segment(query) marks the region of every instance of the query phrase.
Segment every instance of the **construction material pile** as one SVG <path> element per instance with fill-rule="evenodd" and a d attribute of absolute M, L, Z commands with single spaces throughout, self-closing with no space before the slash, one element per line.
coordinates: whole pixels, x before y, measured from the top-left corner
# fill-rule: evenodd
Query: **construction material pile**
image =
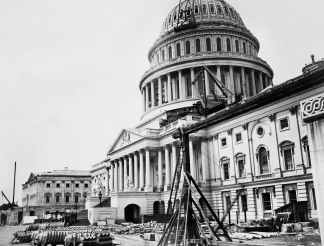
<path fill-rule="evenodd" d="M 30 231 L 43 230 L 59 228 L 63 228 L 64 226 L 64 222 L 51 222 L 53 223 L 36 224 L 30 224 L 30 225 L 26 227 L 25 231 Z"/>
<path fill-rule="evenodd" d="M 12 243 L 31 243 L 35 246 L 54 245 L 63 244 L 67 246 L 73 243 L 76 245 L 83 243 L 84 246 L 89 245 L 98 245 L 111 246 L 114 238 L 110 233 L 110 231 L 104 228 L 91 226 L 82 226 L 78 227 L 66 227 L 58 228 L 33 231 L 16 232 L 12 241 Z"/>

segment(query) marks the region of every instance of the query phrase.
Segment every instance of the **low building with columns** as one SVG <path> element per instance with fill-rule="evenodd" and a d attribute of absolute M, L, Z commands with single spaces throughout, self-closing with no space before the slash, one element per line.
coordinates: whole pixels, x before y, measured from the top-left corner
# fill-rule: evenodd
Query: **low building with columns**
<path fill-rule="evenodd" d="M 117 221 L 138 221 L 141 215 L 165 214 L 175 168 L 179 155 L 180 142 L 172 137 L 172 133 L 180 126 L 187 127 L 207 126 L 191 134 L 189 144 L 191 173 L 200 186 L 215 211 L 222 216 L 244 185 L 243 191 L 231 210 L 232 216 L 238 214 L 240 220 L 244 220 L 244 211 L 248 219 L 258 219 L 271 216 L 276 208 L 295 201 L 307 201 L 308 211 L 303 218 L 317 218 L 317 206 L 313 178 L 312 162 L 306 125 L 301 115 L 300 102 L 306 98 L 317 94 L 324 89 L 322 64 L 314 68 L 315 62 L 304 68 L 303 75 L 276 86 L 272 82 L 274 74 L 270 66 L 258 56 L 260 45 L 258 40 L 245 26 L 240 16 L 233 7 L 223 0 L 198 1 L 191 7 L 183 1 L 170 12 L 163 23 L 160 36 L 153 45 L 148 54 L 151 67 L 140 80 L 139 87 L 142 97 L 142 112 L 140 124 L 130 129 L 122 129 L 108 152 L 105 160 L 101 163 L 93 166 L 93 181 L 101 175 L 107 177 L 105 181 L 106 195 L 111 201 L 111 207 L 117 207 Z M 192 83 L 205 65 L 220 82 L 232 92 L 226 99 L 209 74 L 205 73 L 194 86 Z M 201 114 L 195 105 L 206 95 L 207 105 L 210 109 L 225 102 L 225 107 L 210 114 Z M 194 25 L 179 29 L 178 24 L 187 22 L 186 15 L 194 17 Z"/>

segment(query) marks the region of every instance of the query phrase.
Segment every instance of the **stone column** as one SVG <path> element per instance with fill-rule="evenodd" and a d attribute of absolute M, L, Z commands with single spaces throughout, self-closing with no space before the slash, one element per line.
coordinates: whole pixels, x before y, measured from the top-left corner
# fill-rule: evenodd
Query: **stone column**
<path fill-rule="evenodd" d="M 209 80 L 209 76 L 206 70 L 204 72 L 205 81 L 206 95 L 210 95 L 211 94 L 210 91 Z"/>
<path fill-rule="evenodd" d="M 303 120 L 307 123 L 307 132 L 312 168 L 313 179 L 316 199 L 318 205 L 317 210 L 321 237 L 322 242 L 324 242 L 324 188 L 323 190 L 324 184 L 324 167 L 323 169 L 324 163 L 324 109 L 323 101 L 324 99 L 324 92 L 318 95 L 307 99 L 301 102 L 301 112 Z"/>
<path fill-rule="evenodd" d="M 114 174 L 115 176 L 114 169 L 114 162 L 112 161 L 110 162 L 111 166 L 111 192 L 115 191 L 115 187 L 114 182 L 115 182 L 115 178 Z M 109 176 L 109 171 L 108 174 Z"/>
<path fill-rule="evenodd" d="M 241 76 L 243 88 L 242 89 L 243 93 L 243 97 L 244 99 L 247 98 L 247 89 L 245 77 L 245 72 L 244 67 L 241 67 Z"/>
<path fill-rule="evenodd" d="M 158 185 L 159 191 L 163 191 L 163 174 L 162 159 L 162 148 L 160 148 L 162 147 L 158 148 L 158 173 L 159 183 Z"/>
<path fill-rule="evenodd" d="M 128 160 L 129 164 L 128 162 L 129 168 L 129 176 L 128 174 L 129 178 L 130 184 L 133 184 L 134 183 L 133 174 L 133 159 L 131 154 L 128 155 Z"/>
<path fill-rule="evenodd" d="M 172 164 L 173 164 L 171 172 L 171 181 L 173 177 L 176 169 L 177 163 L 177 150 L 176 145 L 177 147 L 177 142 L 175 141 L 171 143 L 172 149 Z"/>
<path fill-rule="evenodd" d="M 182 75 L 182 71 L 180 70 L 178 71 L 179 83 L 178 89 L 179 91 L 179 99 L 182 100 L 183 98 L 183 92 L 184 94 L 183 86 Z"/>
<path fill-rule="evenodd" d="M 119 191 L 118 186 L 118 161 L 114 161 L 115 165 L 114 163 L 115 166 L 114 171 L 114 191 L 117 192 Z"/>
<path fill-rule="evenodd" d="M 217 72 L 216 76 L 219 81 L 221 82 L 221 66 L 218 65 L 216 66 Z M 216 95 L 221 96 L 222 94 L 221 90 L 217 87 L 216 91 Z"/>
<path fill-rule="evenodd" d="M 202 137 L 201 140 L 201 144 L 202 166 L 203 182 L 209 181 L 208 158 L 208 150 L 207 141 L 208 141 L 206 137 Z"/>
<path fill-rule="evenodd" d="M 144 155 L 143 157 L 144 151 L 142 150 L 139 151 L 140 163 L 140 188 L 141 192 L 144 188 Z"/>
<path fill-rule="evenodd" d="M 233 66 L 229 66 L 230 74 L 230 84 L 229 88 L 230 90 L 233 94 L 233 96 L 230 96 L 231 100 L 230 98 L 230 102 L 234 102 L 235 99 L 234 98 L 235 91 L 234 78 Z"/>
<path fill-rule="evenodd" d="M 133 154 L 134 158 L 134 188 L 136 191 L 139 187 L 139 183 L 138 181 L 139 179 L 139 174 L 138 176 L 139 171 L 138 162 L 138 152 L 134 152 Z"/>
<path fill-rule="evenodd" d="M 269 77 L 269 83 L 270 81 L 269 85 L 273 86 L 273 77 Z"/>
<path fill-rule="evenodd" d="M 107 186 L 105 187 L 107 187 L 106 191 L 106 195 L 109 196 L 110 183 L 109 185 L 111 178 L 109 178 L 109 169 L 111 169 L 107 167 L 106 169 L 107 171 Z"/>
<path fill-rule="evenodd" d="M 158 102 L 159 100 L 158 105 L 161 106 L 162 104 L 162 81 L 161 77 L 158 77 L 158 91 L 159 97 Z"/>
<path fill-rule="evenodd" d="M 124 189 L 122 190 L 126 191 L 127 189 L 127 172 L 128 166 L 127 159 L 129 159 L 125 156 L 124 158 L 123 156 L 123 160 L 124 166 L 123 164 L 124 172 Z"/>
<path fill-rule="evenodd" d="M 148 84 L 146 84 L 145 87 L 146 102 L 146 111 L 150 110 L 149 109 L 149 91 Z"/>
<path fill-rule="evenodd" d="M 197 98 L 196 91 L 193 84 L 191 84 L 192 95 L 192 98 Z M 195 68 L 191 68 L 190 70 L 191 74 L 191 83 L 193 82 L 195 78 L 194 69 Z"/>
<path fill-rule="evenodd" d="M 142 89 L 142 112 L 143 114 L 146 110 L 145 105 L 146 107 L 145 98 L 145 91 L 146 90 Z"/>
<path fill-rule="evenodd" d="M 265 86 L 268 87 L 269 85 L 269 79 L 267 74 L 265 74 Z"/>
<path fill-rule="evenodd" d="M 122 192 L 124 187 L 123 186 L 123 180 L 124 182 L 123 175 L 124 175 L 123 170 L 124 170 L 123 167 L 124 163 L 123 165 L 123 158 L 120 158 L 119 161 L 119 191 Z"/>
<path fill-rule="evenodd" d="M 145 149 L 145 155 L 146 171 L 146 178 L 145 191 L 148 192 L 153 192 L 153 188 L 151 182 L 151 171 L 150 154 L 150 149 L 151 148 L 147 147 Z"/>
<path fill-rule="evenodd" d="M 256 95 L 257 91 L 256 93 L 256 86 L 255 75 L 253 67 L 251 70 L 252 87 L 252 95 L 250 96 L 252 96 Z"/>
<path fill-rule="evenodd" d="M 172 99 L 173 101 L 177 99 L 176 96 L 176 84 L 175 79 L 170 80 L 172 81 Z"/>
<path fill-rule="evenodd" d="M 170 168 L 171 170 L 170 163 L 170 158 L 169 149 L 169 145 L 165 145 L 164 147 L 165 151 L 165 165 L 166 169 L 165 178 L 165 185 L 164 190 L 166 191 L 170 190 Z"/>
<path fill-rule="evenodd" d="M 197 180 L 196 173 L 196 168 L 194 156 L 194 150 L 193 146 L 194 136 L 190 136 L 189 139 L 189 151 L 190 157 L 189 155 L 190 159 L 190 168 L 191 176 L 196 180 Z"/>
<path fill-rule="evenodd" d="M 151 83 L 151 107 L 152 109 L 155 105 L 155 101 L 154 86 L 154 80 L 152 80 Z"/>
<path fill-rule="evenodd" d="M 263 81 L 262 73 L 263 72 L 259 71 L 259 76 L 260 90 L 261 92 L 264 88 Z"/>
<path fill-rule="evenodd" d="M 170 103 L 172 101 L 171 88 L 171 75 L 169 72 L 167 75 L 167 101 Z"/>
<path fill-rule="evenodd" d="M 213 136 L 212 136 L 208 138 L 209 142 L 208 140 L 209 159 L 209 163 L 210 177 L 211 181 L 214 182 L 216 181 L 215 170 L 215 162 L 214 153 L 213 140 Z"/>

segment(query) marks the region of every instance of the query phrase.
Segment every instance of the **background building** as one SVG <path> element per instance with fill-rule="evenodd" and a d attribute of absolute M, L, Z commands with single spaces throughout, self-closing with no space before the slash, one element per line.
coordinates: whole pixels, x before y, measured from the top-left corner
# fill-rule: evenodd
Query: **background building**
<path fill-rule="evenodd" d="M 24 216 L 35 216 L 42 217 L 43 213 L 53 213 L 64 212 L 71 209 L 84 209 L 85 198 L 90 195 L 91 183 L 91 176 L 89 171 L 73 170 L 68 170 L 67 168 L 64 170 L 55 170 L 51 172 L 37 173 L 31 173 L 27 182 L 22 185 L 22 192 L 23 196 L 22 201 L 22 205 L 24 213 Z"/>
<path fill-rule="evenodd" d="M 204 129 L 190 135 L 190 159 L 192 176 L 198 181 L 201 188 L 215 210 L 222 216 L 244 185 L 244 190 L 230 212 L 243 220 L 245 211 L 248 219 L 257 219 L 271 216 L 276 208 L 295 201 L 307 201 L 308 212 L 302 215 L 304 219 L 317 217 L 317 206 L 312 174 L 312 165 L 306 125 L 301 116 L 300 101 L 324 91 L 323 79 L 324 75 L 322 63 L 312 63 L 304 68 L 303 75 L 276 86 L 272 85 L 273 72 L 270 66 L 258 56 L 260 45 L 257 39 L 247 28 L 234 8 L 222 0 L 195 1 L 193 8 L 184 1 L 170 12 L 163 23 L 161 34 L 147 55 L 152 66 L 142 77 L 139 86 L 142 96 L 143 110 L 140 123 L 132 129 L 122 129 L 107 154 L 107 158 L 102 163 L 93 166 L 93 179 L 103 175 L 108 178 L 105 182 L 106 191 L 111 200 L 111 207 L 117 208 L 117 221 L 139 221 L 140 215 L 147 214 L 151 215 L 165 213 L 166 207 L 179 150 L 179 142 L 172 137 L 172 133 L 180 126 L 189 126 L 206 125 Z M 226 98 L 207 73 L 197 81 L 197 90 L 191 83 L 200 72 L 204 65 L 233 93 Z M 217 109 L 206 115 L 201 113 L 197 104 L 204 95 L 205 90 L 207 95 L 207 107 Z"/>

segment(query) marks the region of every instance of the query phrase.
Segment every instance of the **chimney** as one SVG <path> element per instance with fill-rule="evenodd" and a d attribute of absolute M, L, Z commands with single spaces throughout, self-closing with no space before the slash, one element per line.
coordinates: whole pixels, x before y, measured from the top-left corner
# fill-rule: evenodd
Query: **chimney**
<path fill-rule="evenodd" d="M 311 55 L 312 63 L 314 66 L 315 64 L 315 62 L 314 55 Z"/>

